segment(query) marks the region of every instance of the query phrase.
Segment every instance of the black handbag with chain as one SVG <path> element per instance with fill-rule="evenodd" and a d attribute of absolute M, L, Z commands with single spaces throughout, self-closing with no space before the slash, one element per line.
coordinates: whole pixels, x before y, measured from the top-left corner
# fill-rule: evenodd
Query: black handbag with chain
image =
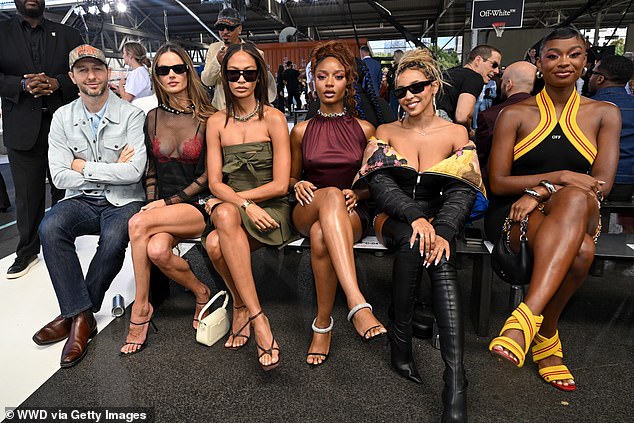
<path fill-rule="evenodd" d="M 513 285 L 525 285 L 529 284 L 532 272 L 532 257 L 529 250 L 527 236 L 528 217 L 525 217 L 520 223 L 520 241 L 518 254 L 511 249 L 509 241 L 511 222 L 507 216 L 504 223 L 502 235 L 494 247 L 492 253 L 492 268 L 498 275 L 502 279 L 506 282 Z"/>

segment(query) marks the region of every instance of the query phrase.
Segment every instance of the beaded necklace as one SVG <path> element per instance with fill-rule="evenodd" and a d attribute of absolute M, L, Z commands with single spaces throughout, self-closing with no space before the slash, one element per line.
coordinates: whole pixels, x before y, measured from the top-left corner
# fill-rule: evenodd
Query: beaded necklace
<path fill-rule="evenodd" d="M 253 111 L 246 115 L 239 115 L 235 114 L 235 111 L 233 114 L 233 118 L 238 121 L 242 122 L 246 122 L 255 116 L 259 112 L 260 108 L 260 102 L 256 100 L 256 106 Z"/>
<path fill-rule="evenodd" d="M 333 118 L 342 117 L 346 115 L 347 111 L 345 107 L 344 106 L 344 110 L 342 112 L 330 113 L 325 113 L 318 109 L 317 114 L 323 117 L 328 118 Z"/>
<path fill-rule="evenodd" d="M 164 103 L 160 103 L 158 106 L 164 110 L 171 113 L 178 115 L 183 114 L 192 114 L 195 108 L 194 104 L 189 105 L 185 110 L 179 110 L 172 108 Z"/>

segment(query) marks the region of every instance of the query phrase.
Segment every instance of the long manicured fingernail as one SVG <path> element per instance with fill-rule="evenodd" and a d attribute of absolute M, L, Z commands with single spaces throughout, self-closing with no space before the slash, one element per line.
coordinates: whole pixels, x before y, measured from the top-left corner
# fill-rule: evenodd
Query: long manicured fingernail
<path fill-rule="evenodd" d="M 300 200 L 298 200 L 301 206 L 304 206 L 303 202 Z"/>

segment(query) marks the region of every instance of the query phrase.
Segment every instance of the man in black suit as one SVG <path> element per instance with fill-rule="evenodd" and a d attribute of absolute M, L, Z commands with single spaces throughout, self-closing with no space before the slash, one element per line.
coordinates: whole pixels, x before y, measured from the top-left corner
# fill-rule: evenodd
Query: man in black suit
<path fill-rule="evenodd" d="M 19 236 L 16 260 L 8 270 L 6 277 L 10 279 L 21 277 L 37 262 L 40 245 L 38 234 L 38 227 L 44 215 L 45 201 L 45 181 L 48 171 L 47 158 L 49 129 L 53 112 L 61 106 L 77 98 L 77 89 L 68 75 L 68 53 L 83 42 L 78 30 L 43 18 L 45 0 L 14 0 L 18 12 L 16 17 L 0 22 L 0 93 L 2 99 L 2 114 L 5 144 L 15 187 L 17 225 Z M 51 183 L 51 193 L 53 204 L 63 197 L 63 191 L 55 189 Z"/>

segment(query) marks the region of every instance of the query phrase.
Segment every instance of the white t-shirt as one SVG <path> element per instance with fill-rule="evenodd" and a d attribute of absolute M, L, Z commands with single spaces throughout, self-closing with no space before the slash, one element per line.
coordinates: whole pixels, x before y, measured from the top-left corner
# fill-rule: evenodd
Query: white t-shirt
<path fill-rule="evenodd" d="M 125 88 L 125 92 L 135 96 L 135 99 L 152 95 L 151 80 L 148 69 L 142 65 L 131 71 L 126 78 Z"/>

